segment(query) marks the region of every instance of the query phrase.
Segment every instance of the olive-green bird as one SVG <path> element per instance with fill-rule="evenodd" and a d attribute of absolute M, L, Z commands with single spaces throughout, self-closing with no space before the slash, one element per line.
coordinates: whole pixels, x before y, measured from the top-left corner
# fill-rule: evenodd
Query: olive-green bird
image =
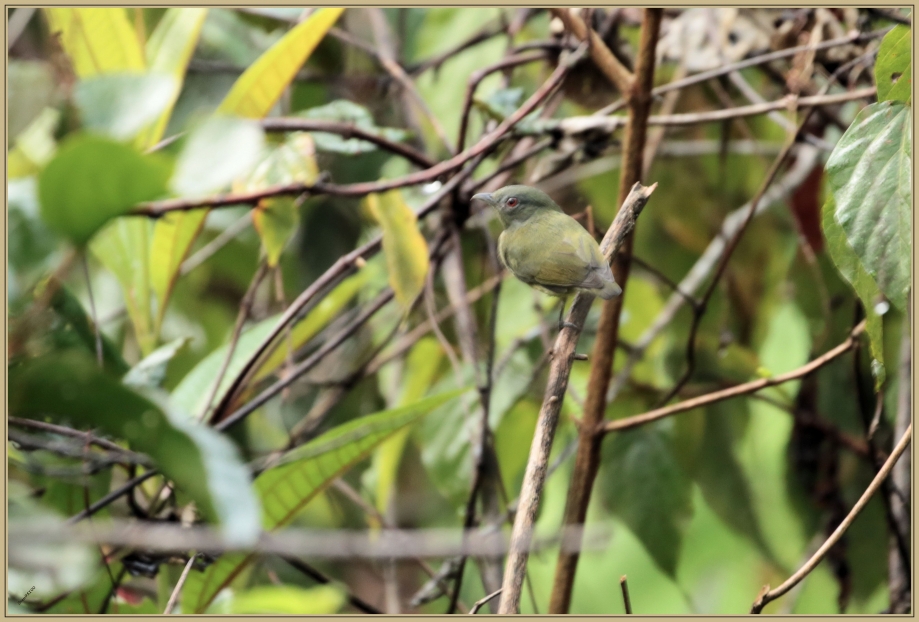
<path fill-rule="evenodd" d="M 544 293 L 564 298 L 577 291 L 588 292 L 607 300 L 621 294 L 621 288 L 615 281 L 609 264 L 604 258 L 596 241 L 578 222 L 569 216 L 546 194 L 538 189 L 522 185 L 510 185 L 491 193 L 482 193 L 472 196 L 496 208 L 505 228 L 498 239 L 498 253 L 502 261 L 517 278 Z"/>

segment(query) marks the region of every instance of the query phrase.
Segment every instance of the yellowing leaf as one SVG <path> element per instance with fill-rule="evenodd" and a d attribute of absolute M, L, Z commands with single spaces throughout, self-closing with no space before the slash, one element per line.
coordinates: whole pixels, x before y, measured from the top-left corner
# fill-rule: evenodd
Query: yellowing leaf
<path fill-rule="evenodd" d="M 190 249 L 192 244 L 202 229 L 208 210 L 203 209 L 189 211 L 171 212 L 158 219 L 154 227 L 153 238 L 150 247 L 150 273 L 151 285 L 157 297 L 158 303 L 158 311 L 156 324 L 157 330 L 161 324 L 169 298 L 180 268 Z"/>
<path fill-rule="evenodd" d="M 266 252 L 269 267 L 276 267 L 284 248 L 297 229 L 300 220 L 297 202 L 294 197 L 273 197 L 267 199 L 263 199 L 252 213 L 253 222 Z"/>
<path fill-rule="evenodd" d="M 167 9 L 145 46 L 150 71 L 172 75 L 177 79 L 171 102 L 163 112 L 159 119 L 143 132 L 139 138 L 139 144 L 146 147 L 156 144 L 162 137 L 180 92 L 187 67 L 197 43 L 207 12 L 206 8 L 181 7 Z"/>
<path fill-rule="evenodd" d="M 123 70 L 143 70 L 145 65 L 144 54 L 135 32 L 123 8 L 45 8 L 52 33 L 61 32 L 61 45 L 72 60 L 74 69 L 80 78 Z"/>
<path fill-rule="evenodd" d="M 306 20 L 295 27 L 251 65 L 234 84 L 230 91 L 219 107 L 218 111 L 252 118 L 261 118 L 266 116 L 293 79 L 297 72 L 344 10 L 343 8 L 324 8 L 316 11 Z"/>
<path fill-rule="evenodd" d="M 366 200 L 368 207 L 383 229 L 383 237 L 382 244 L 389 274 L 389 282 L 394 291 L 397 300 L 404 310 L 408 309 L 422 290 L 429 266 L 427 243 L 417 227 L 417 217 L 403 199 L 399 190 L 379 194 L 369 194 Z"/>

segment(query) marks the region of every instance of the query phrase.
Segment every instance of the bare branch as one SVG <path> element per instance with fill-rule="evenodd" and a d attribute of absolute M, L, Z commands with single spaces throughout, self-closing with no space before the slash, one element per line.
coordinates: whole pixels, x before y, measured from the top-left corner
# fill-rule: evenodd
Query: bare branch
<path fill-rule="evenodd" d="M 574 351 L 582 328 L 594 296 L 582 293 L 576 296 L 566 321 L 570 325 L 561 331 L 556 339 L 543 403 L 538 420 L 532 443 L 512 532 L 511 550 L 506 563 L 502 597 L 499 613 L 514 613 L 518 611 L 532 531 L 547 471 L 548 459 L 573 360 Z M 616 255 L 620 246 L 635 226 L 635 221 L 657 184 L 646 187 L 636 184 L 622 206 L 600 245 L 605 257 L 610 259 Z"/>
<path fill-rule="evenodd" d="M 676 414 L 735 397 L 756 392 L 765 388 L 778 385 L 807 375 L 827 364 L 855 347 L 858 336 L 866 329 L 864 320 L 855 328 L 844 342 L 798 369 L 776 376 L 753 381 L 680 402 L 671 406 L 656 409 L 643 414 L 607 422 L 598 431 L 602 433 L 625 430 L 643 425 Z"/>
<path fill-rule="evenodd" d="M 784 595 L 815 569 L 826 554 L 839 540 L 851 525 L 886 478 L 910 443 L 912 430 L 912 424 L 910 424 L 890 456 L 846 517 L 817 551 L 802 567 L 778 587 L 773 590 L 766 586 L 751 607 L 751 613 L 759 614 L 768 603 Z"/>
<path fill-rule="evenodd" d="M 590 55 L 596 65 L 611 82 L 615 86 L 624 94 L 628 94 L 631 90 L 634 79 L 633 75 L 615 56 L 596 32 L 585 23 L 582 19 L 567 8 L 551 8 L 551 12 L 563 22 L 567 30 L 573 33 L 580 41 L 590 41 Z"/>

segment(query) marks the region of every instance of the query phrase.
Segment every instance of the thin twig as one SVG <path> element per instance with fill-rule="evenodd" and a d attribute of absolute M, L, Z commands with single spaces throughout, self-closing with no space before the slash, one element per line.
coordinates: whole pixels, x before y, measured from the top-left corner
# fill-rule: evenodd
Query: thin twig
<path fill-rule="evenodd" d="M 864 321 L 853 329 L 849 336 L 844 342 L 810 362 L 799 368 L 790 372 L 741 384 L 727 389 L 716 391 L 669 406 L 655 409 L 645 413 L 604 423 L 598 432 L 606 433 L 634 428 L 669 416 L 735 397 L 756 392 L 768 387 L 774 386 L 803 377 L 822 367 L 855 347 L 857 343 L 857 337 L 866 329 Z"/>
<path fill-rule="evenodd" d="M 861 89 L 832 94 L 824 94 L 802 97 L 788 95 L 778 100 L 758 104 L 694 113 L 681 113 L 666 115 L 651 115 L 646 122 L 650 126 L 686 126 L 717 122 L 765 114 L 774 111 L 816 106 L 829 106 L 856 100 L 870 98 L 876 95 L 876 87 L 867 87 Z M 627 118 L 621 115 L 604 117 L 593 115 L 575 116 L 531 125 L 514 131 L 519 135 L 528 135 L 536 133 L 559 132 L 570 135 L 575 135 L 587 132 L 601 132 L 609 135 L 626 124 Z"/>
<path fill-rule="evenodd" d="M 297 117 L 277 117 L 260 120 L 261 126 L 267 132 L 324 132 L 338 135 L 346 139 L 358 139 L 372 143 L 385 150 L 394 153 L 419 166 L 426 169 L 435 166 L 436 162 L 420 151 L 408 145 L 390 140 L 375 132 L 358 126 L 352 123 L 337 122 L 319 119 L 309 119 Z"/>
<path fill-rule="evenodd" d="M 593 299 L 593 295 L 581 293 L 576 296 L 566 321 L 568 325 L 557 336 L 543 403 L 538 419 L 518 504 L 511 539 L 511 549 L 507 558 L 501 603 L 498 613 L 516 613 L 519 609 L 521 591 L 533 528 L 546 475 L 549 455 L 571 369 L 577 341 Z M 605 236 L 600 247 L 606 258 L 612 259 L 634 226 L 636 218 L 657 186 L 644 187 L 636 183 Z"/>
<path fill-rule="evenodd" d="M 482 598 L 475 602 L 469 613 L 473 615 L 477 613 L 481 607 L 488 603 L 502 592 L 502 589 L 499 589 Z"/>
<path fill-rule="evenodd" d="M 839 540 L 851 525 L 886 478 L 902 454 L 910 443 L 912 430 L 912 424 L 910 424 L 887 460 L 883 466 L 845 518 L 817 551 L 802 567 L 778 587 L 773 590 L 766 586 L 753 604 L 750 613 L 759 614 L 767 604 L 780 597 L 786 593 L 814 570 L 826 554 Z"/>
<path fill-rule="evenodd" d="M 627 614 L 631 614 L 634 612 L 632 610 L 626 575 L 622 575 L 620 579 L 620 585 L 623 598 L 625 613 Z"/>
<path fill-rule="evenodd" d="M 181 574 L 179 579 L 172 592 L 163 613 L 166 614 L 171 614 L 182 588 L 193 565 L 197 557 L 197 554 L 194 555 L 190 556 Z"/>
<path fill-rule="evenodd" d="M 816 45 L 804 45 L 768 53 L 725 65 L 708 71 L 698 73 L 683 79 L 674 81 L 656 88 L 652 91 L 652 95 L 656 97 L 672 90 L 680 89 L 750 67 L 766 64 L 778 59 L 792 57 L 802 52 L 823 50 L 855 43 L 859 43 L 881 38 L 889 32 L 890 28 L 864 33 L 855 33 L 839 38 L 826 41 Z M 619 100 L 600 110 L 595 114 L 599 116 L 607 115 L 622 109 L 627 103 L 623 100 Z"/>

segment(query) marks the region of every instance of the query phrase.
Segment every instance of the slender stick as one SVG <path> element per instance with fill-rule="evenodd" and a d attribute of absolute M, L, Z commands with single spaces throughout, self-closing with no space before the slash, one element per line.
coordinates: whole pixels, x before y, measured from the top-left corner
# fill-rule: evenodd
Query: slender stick
<path fill-rule="evenodd" d="M 768 585 L 764 586 L 763 590 L 751 607 L 751 614 L 759 614 L 768 603 L 784 595 L 814 570 L 826 554 L 840 539 L 879 488 L 910 443 L 912 431 L 912 424 L 910 424 L 891 454 L 880 470 L 846 517 L 811 558 L 796 572 L 778 587 L 771 590 Z"/>
<path fill-rule="evenodd" d="M 572 12 L 567 8 L 553 8 L 549 10 L 564 23 L 567 30 L 573 33 L 580 41 L 589 41 L 591 58 L 597 66 L 611 82 L 615 86 L 623 93 L 628 93 L 631 89 L 634 77 L 629 71 L 615 56 L 596 32 L 577 15 Z"/>
<path fill-rule="evenodd" d="M 557 336 L 542 407 L 539 415 L 517 508 L 504 575 L 503 590 L 499 613 L 514 613 L 518 612 L 530 544 L 537 511 L 547 472 L 549 454 L 567 386 L 578 338 L 594 297 L 590 294 L 581 293 L 576 296 L 567 318 L 565 327 Z M 608 259 L 614 257 L 628 235 L 634 228 L 636 219 L 656 186 L 645 187 L 636 183 L 601 243 L 600 249 Z"/>
<path fill-rule="evenodd" d="M 475 602 L 473 606 L 468 613 L 472 614 L 476 614 L 480 608 L 492 600 L 497 596 L 502 593 L 502 589 L 498 589 L 490 594 Z"/>
<path fill-rule="evenodd" d="M 623 575 L 620 579 L 620 585 L 624 603 L 625 613 L 628 614 L 633 614 L 627 581 L 627 576 Z"/>
<path fill-rule="evenodd" d="M 170 614 L 175 605 L 177 599 L 197 556 L 197 554 L 191 556 L 186 564 L 180 577 L 172 592 L 164 610 L 164 614 Z"/>
<path fill-rule="evenodd" d="M 817 370 L 855 347 L 857 343 L 857 337 L 866 329 L 864 320 L 852 330 L 850 335 L 844 342 L 798 369 L 773 377 L 756 380 L 680 402 L 666 407 L 658 408 L 645 413 L 617 420 L 607 422 L 597 431 L 604 433 L 629 429 L 636 427 L 683 412 L 695 409 L 709 404 L 752 393 L 793 380 L 801 378 Z"/>

